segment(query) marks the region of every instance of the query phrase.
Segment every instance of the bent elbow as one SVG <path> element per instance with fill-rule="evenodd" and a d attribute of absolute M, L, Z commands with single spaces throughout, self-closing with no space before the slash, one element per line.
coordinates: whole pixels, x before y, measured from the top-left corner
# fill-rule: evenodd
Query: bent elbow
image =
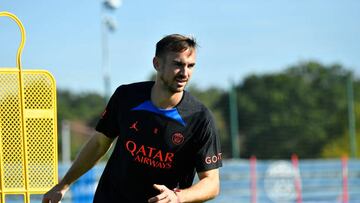
<path fill-rule="evenodd" d="M 215 191 L 215 195 L 214 193 L 215 196 L 213 197 L 216 197 L 220 195 L 220 187 L 217 187 Z"/>
<path fill-rule="evenodd" d="M 218 185 L 216 185 L 213 189 L 211 193 L 210 199 L 213 199 L 220 195 L 220 186 Z"/>
<path fill-rule="evenodd" d="M 219 186 L 217 187 L 216 188 L 214 192 L 214 198 L 218 196 L 220 193 L 220 187 Z"/>

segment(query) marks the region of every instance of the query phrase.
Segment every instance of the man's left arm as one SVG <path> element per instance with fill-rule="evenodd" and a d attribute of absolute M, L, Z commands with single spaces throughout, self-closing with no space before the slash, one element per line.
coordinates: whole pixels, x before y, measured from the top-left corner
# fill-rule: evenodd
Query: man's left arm
<path fill-rule="evenodd" d="M 153 203 L 171 202 L 178 203 L 193 202 L 191 203 L 202 202 L 215 198 L 219 194 L 220 190 L 219 169 L 214 169 L 202 172 L 198 172 L 199 182 L 186 189 L 177 190 L 177 189 L 172 190 L 163 185 L 154 185 L 154 187 L 160 191 L 160 194 L 154 197 L 150 198 L 148 202 Z"/>

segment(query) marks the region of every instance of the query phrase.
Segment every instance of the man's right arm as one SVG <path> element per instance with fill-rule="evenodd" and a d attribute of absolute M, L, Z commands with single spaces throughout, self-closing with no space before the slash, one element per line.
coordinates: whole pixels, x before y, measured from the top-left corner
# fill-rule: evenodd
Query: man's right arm
<path fill-rule="evenodd" d="M 56 203 L 60 202 L 71 183 L 72 183 L 76 180 L 82 175 L 92 168 L 109 149 L 113 141 L 114 140 L 102 134 L 98 133 L 93 135 L 90 139 L 84 146 L 68 171 L 61 181 L 50 190 L 44 195 L 42 203 Z"/>

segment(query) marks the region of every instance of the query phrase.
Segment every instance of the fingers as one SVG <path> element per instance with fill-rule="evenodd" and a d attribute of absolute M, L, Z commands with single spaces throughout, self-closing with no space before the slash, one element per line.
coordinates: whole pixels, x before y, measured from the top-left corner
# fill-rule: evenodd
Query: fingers
<path fill-rule="evenodd" d="M 46 193 L 44 195 L 42 201 L 42 203 L 60 203 L 66 191 L 65 189 L 63 190 L 60 189 L 62 188 L 57 185 L 50 190 Z"/>
<path fill-rule="evenodd" d="M 60 200 L 59 199 L 55 199 L 49 198 L 44 196 L 42 200 L 42 203 L 60 203 Z"/>
<path fill-rule="evenodd" d="M 52 203 L 54 202 L 50 199 L 52 198 L 47 197 L 47 194 L 46 194 L 43 196 L 42 203 Z"/>
<path fill-rule="evenodd" d="M 160 193 L 160 194 L 156 196 L 149 199 L 148 202 L 151 203 L 167 203 L 171 202 L 175 203 L 179 202 L 176 200 L 178 200 L 176 195 L 173 191 L 169 189 L 165 186 L 164 185 L 160 185 L 154 184 L 153 187 L 161 192 Z"/>
<path fill-rule="evenodd" d="M 164 190 L 168 189 L 166 186 L 162 185 L 154 184 L 153 187 L 161 192 L 166 191 Z"/>
<path fill-rule="evenodd" d="M 170 202 L 170 199 L 168 198 L 168 194 L 164 193 L 162 193 L 158 195 L 149 199 L 148 202 L 151 203 L 156 203 L 154 202 L 159 203 L 166 202 Z"/>
<path fill-rule="evenodd" d="M 56 201 L 51 199 L 52 198 L 43 198 L 42 201 L 42 203 L 60 203 L 60 201 Z"/>

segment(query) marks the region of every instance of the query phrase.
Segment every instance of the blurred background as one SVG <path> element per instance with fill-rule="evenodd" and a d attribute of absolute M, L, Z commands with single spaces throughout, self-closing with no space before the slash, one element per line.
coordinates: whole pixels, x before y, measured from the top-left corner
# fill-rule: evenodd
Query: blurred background
<path fill-rule="evenodd" d="M 163 0 L 147 1 L 136 0 L 56 1 L 37 0 L 33 1 L 7 0 L 0 2 L 0 10 L 14 13 L 21 19 L 28 34 L 22 59 L 24 69 L 47 69 L 56 77 L 57 85 L 60 171 L 65 171 L 84 143 L 93 133 L 93 129 L 111 94 L 121 84 L 150 80 L 154 75 L 152 64 L 156 42 L 168 34 L 177 33 L 195 36 L 200 46 L 197 58 L 197 67 L 187 90 L 203 102 L 214 114 L 222 143 L 223 157 L 225 161 L 222 171 L 222 193 L 215 202 L 314 202 L 360 202 L 360 94 L 360 11 L 360 2 L 355 0 L 342 1 L 316 0 L 295 1 L 277 0 L 270 1 L 202 0 L 167 1 Z M 16 52 L 20 41 L 20 33 L 15 23 L 5 18 L 0 18 L 0 67 L 15 67 Z M 96 181 L 104 165 L 99 164 L 90 177 Z M 65 201 L 71 201 L 71 192 Z"/>

